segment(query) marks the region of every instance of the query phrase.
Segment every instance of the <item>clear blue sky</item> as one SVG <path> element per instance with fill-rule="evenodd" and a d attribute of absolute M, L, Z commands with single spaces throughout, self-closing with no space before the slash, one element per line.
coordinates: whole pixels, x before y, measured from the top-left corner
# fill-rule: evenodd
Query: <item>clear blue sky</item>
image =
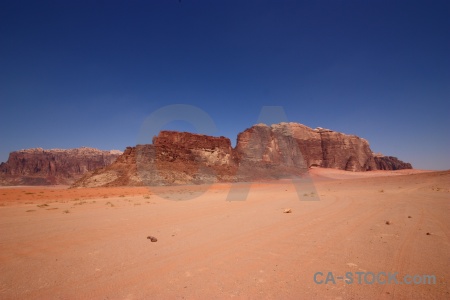
<path fill-rule="evenodd" d="M 319 126 L 366 138 L 375 152 L 396 156 L 422 169 L 450 169 L 450 1 L 220 1 L 167 0 L 151 1 L 41 1 L 0 0 L 0 161 L 6 161 L 9 152 L 24 148 L 68 148 L 88 146 L 104 149 L 122 149 L 136 144 L 142 123 L 155 110 L 170 104 L 188 104 L 198 107 L 210 115 L 218 129 L 216 135 L 228 136 L 234 144 L 237 133 L 256 123 L 262 107 L 269 105 L 282 106 L 289 120 L 313 127 Z M 193 130 L 187 122 L 174 122 L 166 127 L 171 129 Z"/>

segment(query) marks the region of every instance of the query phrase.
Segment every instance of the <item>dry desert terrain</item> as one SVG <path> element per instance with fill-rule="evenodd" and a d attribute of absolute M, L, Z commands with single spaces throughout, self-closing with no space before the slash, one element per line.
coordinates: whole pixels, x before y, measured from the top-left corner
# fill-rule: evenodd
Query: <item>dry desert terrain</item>
<path fill-rule="evenodd" d="M 424 172 L 411 170 L 356 173 L 317 168 L 311 170 L 309 185 L 288 180 L 265 182 L 203 186 L 99 188 L 71 189 L 64 187 L 0 187 L 0 299 L 309 299 L 450 299 L 450 172 Z M 389 284 L 357 282 L 356 272 L 397 273 L 399 281 L 406 275 L 435 275 L 436 284 Z M 248 195 L 239 201 L 226 201 L 231 188 L 240 191 L 248 190 Z M 355 280 L 352 284 L 339 279 L 325 283 L 329 271 L 336 277 L 351 272 Z M 152 242 L 147 236 L 155 236 L 158 242 Z"/>

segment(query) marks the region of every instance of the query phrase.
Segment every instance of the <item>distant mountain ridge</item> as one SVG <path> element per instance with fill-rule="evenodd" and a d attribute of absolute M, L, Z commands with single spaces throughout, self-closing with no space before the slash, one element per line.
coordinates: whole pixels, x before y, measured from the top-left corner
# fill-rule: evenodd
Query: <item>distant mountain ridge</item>
<path fill-rule="evenodd" d="M 70 149 L 51 149 L 47 150 L 40 148 L 27 149 L 11 152 L 7 161 L 0 164 L 0 185 L 43 185 L 66 184 L 71 184 L 87 172 L 107 166 L 114 162 L 123 152 L 118 150 L 105 151 L 87 147 Z"/>
<path fill-rule="evenodd" d="M 120 157 L 112 164 L 88 173 L 74 183 L 73 187 L 164 185 L 221 182 L 233 182 L 290 177 L 304 174 L 310 167 L 317 166 L 352 171 L 412 169 L 411 164 L 403 162 L 394 157 L 373 154 L 367 140 L 353 135 L 349 135 L 322 128 L 313 129 L 298 123 L 281 123 L 272 125 L 258 124 L 238 134 L 236 147 L 232 148 L 230 139 L 223 137 L 215 137 L 185 132 L 169 131 L 161 131 L 150 144 L 128 147 Z"/>
<path fill-rule="evenodd" d="M 318 127 L 314 129 L 298 123 L 281 123 L 269 126 L 264 124 L 257 124 L 238 134 L 236 148 L 232 148 L 230 139 L 223 137 L 215 137 L 185 132 L 163 131 L 153 138 L 152 144 L 140 145 L 126 148 L 124 152 L 117 150 L 108 151 L 85 147 L 70 149 L 50 149 L 34 148 L 15 151 L 10 154 L 7 162 L 0 164 L 0 185 L 35 185 L 72 184 L 77 187 L 114 186 L 166 185 L 217 182 L 232 182 L 282 178 L 300 175 L 313 166 L 353 171 L 412 169 L 411 164 L 403 162 L 395 157 L 375 154 L 371 151 L 368 141 L 354 135 L 349 135 Z"/>

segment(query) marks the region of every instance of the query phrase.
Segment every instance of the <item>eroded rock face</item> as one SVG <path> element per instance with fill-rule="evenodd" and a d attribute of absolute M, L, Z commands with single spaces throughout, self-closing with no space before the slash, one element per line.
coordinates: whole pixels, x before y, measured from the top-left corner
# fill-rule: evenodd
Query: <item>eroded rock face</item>
<path fill-rule="evenodd" d="M 322 145 L 323 159 L 320 165 L 321 167 L 341 169 L 351 171 L 364 171 L 375 170 L 376 168 L 373 158 L 372 152 L 367 141 L 366 140 L 353 135 L 346 135 L 338 132 L 317 130 L 321 137 Z"/>
<path fill-rule="evenodd" d="M 227 181 L 227 176 L 233 173 L 237 166 L 230 140 L 224 137 L 215 137 L 184 132 L 162 131 L 153 140 L 153 145 L 139 145 L 136 147 L 137 159 L 137 167 L 138 175 L 142 178 L 144 183 L 148 185 L 186 184 L 187 183 L 209 183 L 220 181 Z"/>
<path fill-rule="evenodd" d="M 163 131 L 153 139 L 153 144 L 130 147 L 111 165 L 87 174 L 83 178 L 76 182 L 74 186 L 108 186 L 131 185 L 165 185 L 199 183 L 244 181 L 281 178 L 304 174 L 310 166 L 316 166 L 353 171 L 367 171 L 381 169 L 411 168 L 411 165 L 391 158 L 375 158 L 366 140 L 353 135 L 349 135 L 322 128 L 312 129 L 299 123 L 281 123 L 270 126 L 259 124 L 247 129 L 238 135 L 236 147 L 232 148 L 230 140 L 224 137 L 214 137 L 184 132 Z"/>
<path fill-rule="evenodd" d="M 17 151 L 10 153 L 9 157 L 7 162 L 0 165 L 0 185 L 41 185 L 64 184 L 70 184 L 87 172 L 109 165 L 115 161 L 123 152 L 115 150 L 109 151 L 104 151 L 92 148 L 81 147 L 83 148 L 70 149 L 66 150 L 62 149 L 57 149 L 45 150 L 41 148 L 36 148 Z"/>
<path fill-rule="evenodd" d="M 412 169 L 412 165 L 410 163 L 406 163 L 400 160 L 396 157 L 390 156 L 375 156 L 374 159 L 378 170 L 393 170 L 408 169 Z"/>
<path fill-rule="evenodd" d="M 293 166 L 297 168 L 304 168 L 315 166 L 353 171 L 362 171 L 375 170 L 376 166 L 371 149 L 367 141 L 354 135 L 348 135 L 326 129 L 319 128 L 314 130 L 301 124 L 295 123 L 281 123 L 270 126 L 262 125 L 257 125 L 245 131 L 238 136 L 238 141 L 236 149 L 242 158 L 260 162 L 269 162 L 286 166 Z M 253 144 L 247 141 L 253 139 Z"/>
<path fill-rule="evenodd" d="M 236 175 L 239 181 L 259 179 L 288 177 L 291 175 L 299 175 L 307 170 L 307 164 L 302 154 L 301 149 L 297 146 L 297 142 L 290 132 L 281 130 L 278 128 L 271 127 L 264 124 L 258 124 L 246 130 L 238 135 L 235 153 L 239 163 L 238 173 Z"/>
<path fill-rule="evenodd" d="M 162 131 L 153 140 L 153 144 L 141 145 L 134 147 L 128 147 L 115 163 L 111 165 L 88 174 L 75 183 L 74 186 L 92 186 L 149 185 L 167 185 L 197 183 L 211 183 L 219 181 L 233 181 L 238 166 L 230 140 L 224 137 L 214 137 L 184 132 Z"/>

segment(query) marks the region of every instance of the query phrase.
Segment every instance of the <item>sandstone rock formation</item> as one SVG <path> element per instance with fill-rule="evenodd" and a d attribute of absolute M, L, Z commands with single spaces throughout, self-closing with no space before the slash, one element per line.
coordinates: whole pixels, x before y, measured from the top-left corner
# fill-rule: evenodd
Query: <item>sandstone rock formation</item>
<path fill-rule="evenodd" d="M 396 157 L 390 156 L 375 156 L 374 158 L 378 170 L 393 170 L 408 169 L 412 169 L 412 165 L 410 163 L 406 163 L 400 160 Z"/>
<path fill-rule="evenodd" d="M 184 132 L 164 131 L 154 138 L 152 144 L 129 147 L 113 164 L 88 173 L 74 184 L 74 186 L 84 186 L 161 185 L 216 182 L 248 181 L 252 180 L 281 178 L 301 175 L 305 173 L 309 167 L 316 166 L 353 171 L 390 170 L 412 168 L 410 164 L 404 163 L 392 157 L 375 156 L 366 140 L 353 135 L 349 135 L 322 128 L 312 129 L 299 123 L 281 123 L 270 126 L 259 124 L 247 129 L 238 135 L 236 147 L 232 148 L 230 140 L 224 137 L 214 137 Z"/>
<path fill-rule="evenodd" d="M 304 125 L 296 123 L 281 123 L 270 126 L 262 124 L 257 125 L 239 134 L 236 148 L 238 152 L 246 152 L 251 153 L 255 152 L 253 148 L 248 146 L 245 137 L 250 133 L 255 140 L 252 144 L 265 149 L 264 156 L 258 159 L 263 161 L 268 159 L 273 162 L 291 166 L 298 168 L 304 168 L 315 166 L 353 171 L 365 171 L 377 169 L 372 152 L 366 140 L 353 135 L 348 135 L 327 129 L 320 128 L 312 129 Z M 278 156 L 273 150 L 279 151 Z M 270 132 L 271 138 L 266 137 Z M 248 155 L 244 156 L 248 160 Z"/>
<path fill-rule="evenodd" d="M 117 150 L 108 151 L 104 151 L 92 148 L 83 147 L 69 150 L 57 149 L 45 150 L 41 148 L 36 148 L 17 151 L 10 153 L 8 161 L 0 164 L 0 185 L 41 185 L 64 184 L 71 184 L 77 179 L 87 172 L 110 165 L 123 153 Z"/>
<path fill-rule="evenodd" d="M 132 147 L 128 147 L 115 163 L 87 174 L 73 185 L 76 186 L 115 186 L 132 185 L 136 186 L 143 185 L 162 185 L 215 182 L 220 181 L 233 181 L 237 168 L 237 163 L 230 140 L 224 137 L 214 137 L 184 132 L 162 131 L 153 140 L 153 144 L 139 145 Z"/>

